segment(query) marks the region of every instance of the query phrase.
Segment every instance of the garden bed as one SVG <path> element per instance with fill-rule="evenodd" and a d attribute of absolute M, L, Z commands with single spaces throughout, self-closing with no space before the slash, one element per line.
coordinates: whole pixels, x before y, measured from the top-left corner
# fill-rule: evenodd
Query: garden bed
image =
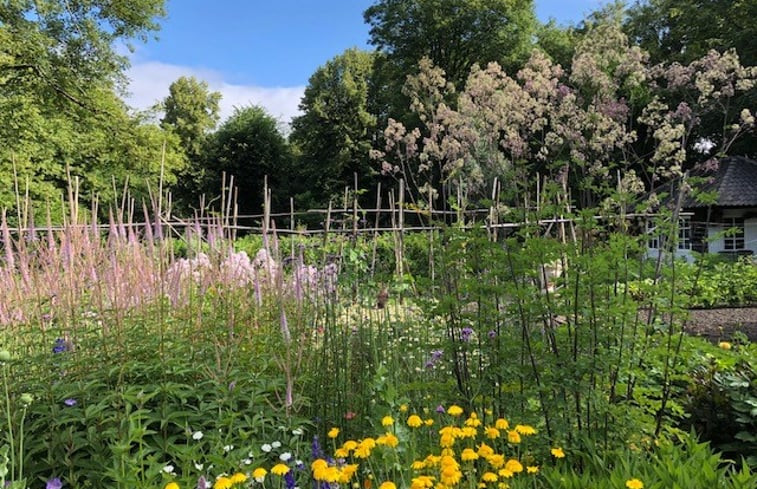
<path fill-rule="evenodd" d="M 757 341 L 757 307 L 735 307 L 704 309 L 690 309 L 690 317 L 686 324 L 686 330 L 691 334 L 708 338 L 713 340 L 730 339 L 735 332 L 743 333 L 753 342 Z"/>

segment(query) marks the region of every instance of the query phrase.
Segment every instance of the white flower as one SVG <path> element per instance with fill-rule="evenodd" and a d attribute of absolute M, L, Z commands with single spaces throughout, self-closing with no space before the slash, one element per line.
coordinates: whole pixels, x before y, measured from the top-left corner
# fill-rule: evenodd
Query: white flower
<path fill-rule="evenodd" d="M 261 450 L 266 453 L 269 453 L 272 449 L 272 445 L 266 443 L 261 446 Z"/>
<path fill-rule="evenodd" d="M 173 474 L 175 469 L 174 465 L 168 464 L 164 466 L 162 470 L 166 473 L 169 474 Z"/>
<path fill-rule="evenodd" d="M 271 443 L 272 448 L 277 449 L 281 447 L 281 442 L 277 441 L 275 441 Z"/>
<path fill-rule="evenodd" d="M 246 458 L 242 460 L 242 463 L 245 465 L 251 465 L 252 463 L 252 459 L 250 458 Z"/>
<path fill-rule="evenodd" d="M 291 431 L 294 436 L 301 436 L 303 433 L 303 429 L 301 428 L 297 428 Z"/>
<path fill-rule="evenodd" d="M 200 440 L 203 438 L 204 434 L 200 431 L 196 431 L 192 434 L 192 438 L 195 440 Z"/>
<path fill-rule="evenodd" d="M 289 452 L 285 452 L 281 454 L 280 454 L 279 458 L 282 462 L 286 462 L 290 460 L 292 458 L 292 454 Z"/>
<path fill-rule="evenodd" d="M 199 471 L 202 471 L 204 467 L 204 464 L 200 463 L 194 463 L 194 467 Z"/>
<path fill-rule="evenodd" d="M 229 452 L 234 449 L 234 445 L 227 445 L 223 447 L 223 448 L 225 452 Z"/>

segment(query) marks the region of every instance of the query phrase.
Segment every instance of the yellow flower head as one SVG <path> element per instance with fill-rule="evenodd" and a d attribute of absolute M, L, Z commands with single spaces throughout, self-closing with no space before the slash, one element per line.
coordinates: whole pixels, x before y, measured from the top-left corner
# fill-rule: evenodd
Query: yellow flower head
<path fill-rule="evenodd" d="M 539 469 L 539 467 L 537 466 L 527 466 L 526 469 L 528 474 L 534 474 L 538 473 Z"/>
<path fill-rule="evenodd" d="M 514 459 L 509 459 L 506 464 L 504 468 L 514 473 L 519 473 L 523 471 L 523 466 L 518 460 Z"/>
<path fill-rule="evenodd" d="M 486 427 L 485 429 L 485 433 L 487 437 L 491 439 L 495 439 L 499 437 L 500 436 L 500 432 L 497 428 L 493 427 Z"/>
<path fill-rule="evenodd" d="M 560 459 L 565 457 L 565 454 L 561 447 L 556 447 L 551 449 L 551 454 L 556 458 Z"/>
<path fill-rule="evenodd" d="M 426 462 L 417 460 L 412 462 L 411 468 L 414 470 L 421 470 L 425 468 L 426 466 Z"/>
<path fill-rule="evenodd" d="M 394 419 L 390 416 L 384 416 L 381 421 L 382 426 L 390 426 L 394 423 Z"/>
<path fill-rule="evenodd" d="M 490 456 L 494 454 L 494 452 L 493 448 L 484 443 L 483 443 L 479 446 L 478 451 L 478 455 L 485 458 Z"/>
<path fill-rule="evenodd" d="M 417 428 L 423 425 L 423 421 L 418 415 L 412 414 L 407 420 L 407 425 L 412 428 Z"/>
<path fill-rule="evenodd" d="M 430 418 L 424 420 L 424 425 L 428 427 L 432 426 L 434 424 L 434 420 Z"/>
<path fill-rule="evenodd" d="M 463 409 L 457 405 L 453 405 L 448 408 L 447 412 L 449 415 L 457 417 L 463 414 Z"/>
<path fill-rule="evenodd" d="M 482 477 L 482 480 L 486 482 L 496 482 L 498 478 L 496 473 L 490 472 L 485 472 Z"/>
<path fill-rule="evenodd" d="M 315 459 L 311 464 L 311 469 L 315 472 L 319 470 L 322 470 L 328 467 L 328 463 L 326 460 L 322 459 Z M 255 477 L 255 472 L 253 472 L 253 477 Z"/>
<path fill-rule="evenodd" d="M 510 430 L 512 431 L 508 431 L 508 442 L 510 443 L 517 444 L 521 442 L 521 438 L 519 433 L 514 430 Z"/>
<path fill-rule="evenodd" d="M 396 485 L 393 482 L 389 481 L 384 481 L 379 487 L 379 489 L 396 489 Z"/>
<path fill-rule="evenodd" d="M 398 438 L 394 434 L 390 433 L 386 433 L 385 435 L 381 436 L 376 439 L 376 444 L 388 446 L 393 448 L 397 446 L 399 442 Z"/>
<path fill-rule="evenodd" d="M 407 404 L 402 404 L 399 408 L 400 412 L 404 413 L 408 411 L 408 407 Z"/>
<path fill-rule="evenodd" d="M 500 430 L 507 430 L 509 427 L 509 423 L 506 419 L 502 418 L 498 418 L 495 422 L 495 428 L 499 429 Z"/>
<path fill-rule="evenodd" d="M 339 428 L 335 427 L 332 427 L 327 434 L 328 437 L 332 439 L 334 439 L 338 436 L 340 432 Z"/>
<path fill-rule="evenodd" d="M 213 485 L 213 489 L 229 489 L 232 487 L 233 483 L 229 478 L 225 477 L 219 477 L 215 482 Z"/>
<path fill-rule="evenodd" d="M 282 476 L 286 475 L 290 470 L 290 469 L 287 465 L 280 463 L 275 465 L 271 468 L 271 473 L 275 475 Z"/>
<path fill-rule="evenodd" d="M 259 467 L 252 471 L 252 477 L 259 482 L 260 482 L 264 479 L 267 474 L 267 470 L 265 468 Z"/>
<path fill-rule="evenodd" d="M 354 440 L 348 440 L 344 442 L 342 446 L 345 450 L 350 451 L 354 450 L 358 445 L 356 441 Z"/>
<path fill-rule="evenodd" d="M 487 462 L 493 467 L 493 468 L 498 469 L 504 465 L 505 464 L 505 460 L 503 455 L 501 454 L 493 454 L 486 457 Z"/>
<path fill-rule="evenodd" d="M 460 456 L 462 461 L 473 461 L 479 458 L 479 456 L 475 451 L 470 448 L 465 448 L 462 452 Z"/>
<path fill-rule="evenodd" d="M 502 477 L 505 478 L 509 478 L 513 477 L 514 473 L 506 468 L 502 468 L 504 469 L 499 470 L 498 474 Z"/>
<path fill-rule="evenodd" d="M 165 485 L 164 489 L 180 489 L 180 486 L 175 482 L 170 482 Z"/>
<path fill-rule="evenodd" d="M 626 482 L 626 487 L 629 489 L 643 489 L 644 486 L 642 482 L 638 479 L 634 478 L 635 479 L 631 479 Z"/>
<path fill-rule="evenodd" d="M 237 472 L 230 477 L 231 482 L 234 484 L 245 482 L 248 478 L 244 473 L 238 472 Z"/>
<path fill-rule="evenodd" d="M 428 489 L 433 487 L 434 478 L 430 476 L 424 476 L 422 475 L 412 479 L 411 484 L 411 489 Z"/>
<path fill-rule="evenodd" d="M 516 431 L 520 434 L 526 436 L 532 435 L 536 434 L 536 431 L 532 426 L 528 425 L 516 425 L 515 430 Z"/>
<path fill-rule="evenodd" d="M 341 468 L 341 472 L 340 483 L 346 483 L 353 477 L 356 472 L 358 468 L 358 464 L 348 464 Z"/>
<path fill-rule="evenodd" d="M 726 341 L 723 341 L 718 344 L 718 345 L 720 348 L 725 350 L 729 350 L 732 348 L 732 344 L 731 343 Z"/>
<path fill-rule="evenodd" d="M 347 458 L 349 455 L 349 450 L 348 450 L 343 447 L 339 447 L 341 448 L 337 448 L 334 452 L 334 457 L 339 458 Z"/>
<path fill-rule="evenodd" d="M 474 427 L 474 428 L 480 426 L 482 423 L 480 419 L 478 417 L 475 412 L 472 412 L 468 418 L 465 422 L 465 426 Z"/>

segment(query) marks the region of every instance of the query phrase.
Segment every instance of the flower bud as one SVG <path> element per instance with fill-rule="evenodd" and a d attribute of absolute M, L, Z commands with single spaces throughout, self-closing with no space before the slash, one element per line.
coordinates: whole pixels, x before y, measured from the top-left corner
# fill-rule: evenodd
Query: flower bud
<path fill-rule="evenodd" d="M 31 393 L 22 393 L 20 397 L 20 401 L 22 405 L 27 406 L 31 404 L 32 403 L 34 399 Z"/>
<path fill-rule="evenodd" d="M 2 363 L 9 362 L 12 358 L 10 352 L 7 350 L 0 350 L 0 363 Z"/>

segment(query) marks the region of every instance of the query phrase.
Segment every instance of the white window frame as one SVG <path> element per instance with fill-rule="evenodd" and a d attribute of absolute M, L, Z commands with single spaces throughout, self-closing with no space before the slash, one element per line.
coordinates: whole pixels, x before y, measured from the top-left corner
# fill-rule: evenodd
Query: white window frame
<path fill-rule="evenodd" d="M 745 240 L 745 219 L 742 217 L 732 217 L 728 218 L 724 218 L 723 221 L 724 230 L 727 231 L 735 228 L 737 229 L 736 233 L 728 233 L 723 237 L 724 241 L 724 250 L 733 252 L 736 251 L 741 251 L 745 250 L 746 241 Z"/>

